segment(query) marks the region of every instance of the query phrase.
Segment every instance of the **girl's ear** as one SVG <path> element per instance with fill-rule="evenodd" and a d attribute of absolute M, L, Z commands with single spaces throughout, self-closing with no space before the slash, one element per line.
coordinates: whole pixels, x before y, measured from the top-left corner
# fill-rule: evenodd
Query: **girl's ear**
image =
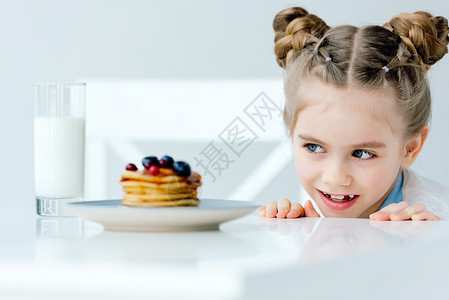
<path fill-rule="evenodd" d="M 429 128 L 428 125 L 424 125 L 419 134 L 414 138 L 408 141 L 408 142 L 405 149 L 404 155 L 401 166 L 402 168 L 406 168 L 410 167 L 418 156 L 427 138 L 429 132 Z"/>

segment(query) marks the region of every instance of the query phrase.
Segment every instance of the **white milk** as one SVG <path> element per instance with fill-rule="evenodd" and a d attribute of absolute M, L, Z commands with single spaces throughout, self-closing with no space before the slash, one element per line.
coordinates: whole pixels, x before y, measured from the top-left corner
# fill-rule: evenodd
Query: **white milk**
<path fill-rule="evenodd" d="M 82 197 L 84 194 L 84 169 L 85 147 L 85 119 L 72 117 L 58 117 L 54 118 L 44 117 L 35 117 L 34 124 L 35 182 L 35 193 L 38 198 L 67 198 Z"/>

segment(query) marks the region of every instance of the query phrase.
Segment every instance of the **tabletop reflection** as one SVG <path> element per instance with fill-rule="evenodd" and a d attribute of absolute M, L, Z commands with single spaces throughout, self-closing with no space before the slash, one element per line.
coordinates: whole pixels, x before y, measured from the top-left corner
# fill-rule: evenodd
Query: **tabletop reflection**
<path fill-rule="evenodd" d="M 416 241 L 429 240 L 432 236 L 436 236 L 439 232 L 438 228 L 439 222 L 431 222 L 427 221 L 419 222 L 389 222 L 371 221 L 364 219 L 315 218 L 285 219 L 258 218 L 258 223 L 269 231 L 273 231 L 284 236 L 293 236 L 300 237 L 304 241 L 298 254 L 299 255 L 298 262 L 303 263 L 332 260 L 345 257 L 364 254 L 382 250 Z"/>
<path fill-rule="evenodd" d="M 141 264 L 155 263 L 176 264 L 190 264 L 203 260 L 238 257 L 253 255 L 259 251 L 253 243 L 246 241 L 237 235 L 231 233 L 219 231 L 164 233 L 138 232 L 118 232 L 103 230 L 102 226 L 95 223 L 77 218 L 39 218 L 36 222 L 35 260 L 42 263 L 59 261 L 84 262 L 88 261 L 105 262 L 121 262 Z"/>

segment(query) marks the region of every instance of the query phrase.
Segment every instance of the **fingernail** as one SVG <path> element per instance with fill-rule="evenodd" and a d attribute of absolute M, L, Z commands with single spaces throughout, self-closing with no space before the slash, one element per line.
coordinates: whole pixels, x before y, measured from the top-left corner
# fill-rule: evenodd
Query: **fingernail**
<path fill-rule="evenodd" d="M 278 217 L 282 217 L 282 218 L 286 216 L 288 212 L 284 210 L 282 211 L 278 211 L 277 216 Z"/>

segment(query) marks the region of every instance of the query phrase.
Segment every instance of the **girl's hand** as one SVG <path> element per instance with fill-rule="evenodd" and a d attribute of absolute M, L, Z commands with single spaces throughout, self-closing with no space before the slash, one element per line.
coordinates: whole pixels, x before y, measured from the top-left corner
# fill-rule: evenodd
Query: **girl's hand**
<path fill-rule="evenodd" d="M 427 210 L 424 204 L 417 204 L 410 207 L 407 202 L 403 201 L 398 203 L 393 203 L 385 207 L 379 211 L 372 214 L 368 217 L 372 220 L 379 221 L 398 221 L 411 220 L 415 221 L 434 220 L 440 220 L 440 218 Z"/>
<path fill-rule="evenodd" d="M 305 203 L 304 207 L 298 202 L 291 203 L 289 199 L 285 198 L 281 198 L 278 202 L 274 201 L 269 202 L 267 206 L 261 207 L 258 212 L 258 216 L 270 218 L 289 218 L 312 217 L 320 217 L 320 216 L 313 207 L 311 201 L 309 200 Z"/>

